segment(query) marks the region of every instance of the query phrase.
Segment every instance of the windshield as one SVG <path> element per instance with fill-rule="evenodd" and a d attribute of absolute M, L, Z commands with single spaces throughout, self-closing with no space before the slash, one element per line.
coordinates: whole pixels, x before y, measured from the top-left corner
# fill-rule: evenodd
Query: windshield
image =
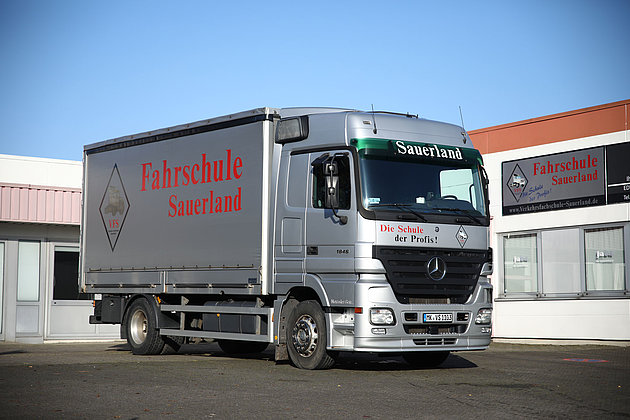
<path fill-rule="evenodd" d="M 421 220 L 432 215 L 463 215 L 478 224 L 484 224 L 487 214 L 484 194 L 485 190 L 482 178 L 479 153 L 473 149 L 462 149 L 429 144 L 371 139 L 355 142 L 359 151 L 359 159 L 361 179 L 362 203 L 365 209 L 376 211 L 384 210 L 402 213 L 411 213 Z"/>

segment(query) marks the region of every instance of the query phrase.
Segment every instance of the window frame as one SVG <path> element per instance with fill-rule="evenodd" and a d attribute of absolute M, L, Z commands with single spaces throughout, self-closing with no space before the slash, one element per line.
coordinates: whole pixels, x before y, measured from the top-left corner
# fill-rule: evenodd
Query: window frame
<path fill-rule="evenodd" d="M 16 289 L 16 302 L 22 304 L 38 304 L 42 298 L 42 269 L 43 265 L 42 256 L 43 247 L 41 241 L 25 240 L 19 240 L 17 243 L 17 266 Z M 37 263 L 37 270 L 35 278 L 31 278 L 28 271 L 23 271 L 21 265 L 25 257 L 31 257 L 34 255 L 28 255 L 22 254 L 22 246 L 28 245 L 37 245 L 36 259 Z M 35 299 L 28 294 L 36 291 L 37 294 Z M 27 274 L 27 278 L 23 276 Z"/>
<path fill-rule="evenodd" d="M 539 296 L 542 287 L 541 280 L 541 263 L 540 265 L 541 257 L 540 234 L 537 232 L 524 232 L 520 233 L 510 233 L 502 236 L 500 255 L 501 260 L 500 268 L 502 281 L 501 288 L 502 292 L 500 294 L 503 296 L 507 296 L 523 298 L 529 298 Z M 536 290 L 529 292 L 525 292 L 521 291 L 517 292 L 510 292 L 506 290 L 505 273 L 505 238 L 509 239 L 512 237 L 523 237 L 526 236 L 535 236 L 536 252 L 536 265 L 535 269 L 536 273 Z"/>
<path fill-rule="evenodd" d="M 588 225 L 566 226 L 553 229 L 539 229 L 498 233 L 497 238 L 498 258 L 500 278 L 499 292 L 495 300 L 500 301 L 539 300 L 565 300 L 588 299 L 609 299 L 630 298 L 630 264 L 626 263 L 624 269 L 625 281 L 624 288 L 620 290 L 588 290 L 586 282 L 586 242 L 585 238 L 586 232 L 598 229 L 610 229 L 621 228 L 623 232 L 623 247 L 624 257 L 626 261 L 630 250 L 630 222 L 614 222 Z M 579 259 L 580 291 L 576 293 L 572 292 L 544 293 L 544 284 L 543 265 L 545 264 L 543 252 L 543 232 L 569 230 L 578 229 L 579 242 L 578 247 Z M 505 257 L 504 253 L 505 239 L 511 236 L 521 236 L 524 235 L 536 235 L 537 257 L 537 292 L 510 292 L 505 290 Z"/>
<path fill-rule="evenodd" d="M 630 274 L 629 265 L 627 262 L 628 251 L 630 242 L 628 236 L 630 230 L 630 226 L 618 225 L 605 225 L 603 226 L 592 226 L 581 228 L 581 237 L 583 245 L 582 250 L 584 254 L 584 258 L 582 260 L 582 268 L 584 272 L 584 292 L 585 296 L 592 296 L 596 297 L 603 296 L 607 296 L 612 294 L 625 293 L 626 295 L 630 295 L 629 288 L 630 290 L 629 272 Z M 620 227 L 622 230 L 622 248 L 624 260 L 624 277 L 625 289 L 615 290 L 589 290 L 586 277 L 587 268 L 586 247 L 586 233 L 590 231 L 619 229 Z"/>
<path fill-rule="evenodd" d="M 68 244 L 52 243 L 51 250 L 52 254 L 51 256 L 53 280 L 51 285 L 50 294 L 50 300 L 54 302 L 62 302 L 66 303 L 71 302 L 82 302 L 94 300 L 94 293 L 83 293 L 79 291 L 80 285 L 80 279 L 81 275 L 80 270 L 80 248 L 79 244 L 74 244 L 72 245 Z M 56 276 L 58 267 L 57 264 L 57 252 L 76 252 L 79 259 L 77 267 L 77 297 L 73 299 L 67 299 L 54 295 L 56 295 L 57 280 Z"/>

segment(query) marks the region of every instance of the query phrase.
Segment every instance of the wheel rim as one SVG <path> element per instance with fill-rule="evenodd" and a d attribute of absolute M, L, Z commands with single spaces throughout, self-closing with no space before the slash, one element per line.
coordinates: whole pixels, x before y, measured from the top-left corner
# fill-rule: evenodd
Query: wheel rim
<path fill-rule="evenodd" d="M 135 343 L 142 344 L 146 340 L 148 328 L 148 321 L 145 313 L 141 310 L 136 310 L 133 314 L 129 323 L 129 327 L 130 333 L 132 339 Z"/>
<path fill-rule="evenodd" d="M 318 329 L 315 320 L 310 315 L 306 314 L 300 317 L 296 322 L 293 328 L 292 335 L 292 339 L 293 345 L 299 355 L 303 357 L 310 357 L 316 350 L 318 342 Z"/>

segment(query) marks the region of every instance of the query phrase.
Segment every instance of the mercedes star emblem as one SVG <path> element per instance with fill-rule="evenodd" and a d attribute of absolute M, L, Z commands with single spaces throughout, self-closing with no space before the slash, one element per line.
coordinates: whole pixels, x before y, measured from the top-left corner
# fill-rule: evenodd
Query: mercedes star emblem
<path fill-rule="evenodd" d="M 442 258 L 437 257 L 433 257 L 428 261 L 426 268 L 428 276 L 433 280 L 438 281 L 442 280 L 446 274 L 446 264 Z"/>

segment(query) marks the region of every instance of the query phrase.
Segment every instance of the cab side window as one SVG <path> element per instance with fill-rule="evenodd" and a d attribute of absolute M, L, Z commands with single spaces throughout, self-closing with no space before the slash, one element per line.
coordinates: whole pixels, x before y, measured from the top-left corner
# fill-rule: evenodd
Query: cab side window
<path fill-rule="evenodd" d="M 336 155 L 333 160 L 338 164 L 339 180 L 339 209 L 350 209 L 351 197 L 350 168 L 349 157 Z M 314 208 L 324 208 L 326 200 L 326 177 L 323 172 L 324 172 L 323 165 L 319 165 L 312 167 L 313 177 L 313 197 L 312 204 Z"/>

